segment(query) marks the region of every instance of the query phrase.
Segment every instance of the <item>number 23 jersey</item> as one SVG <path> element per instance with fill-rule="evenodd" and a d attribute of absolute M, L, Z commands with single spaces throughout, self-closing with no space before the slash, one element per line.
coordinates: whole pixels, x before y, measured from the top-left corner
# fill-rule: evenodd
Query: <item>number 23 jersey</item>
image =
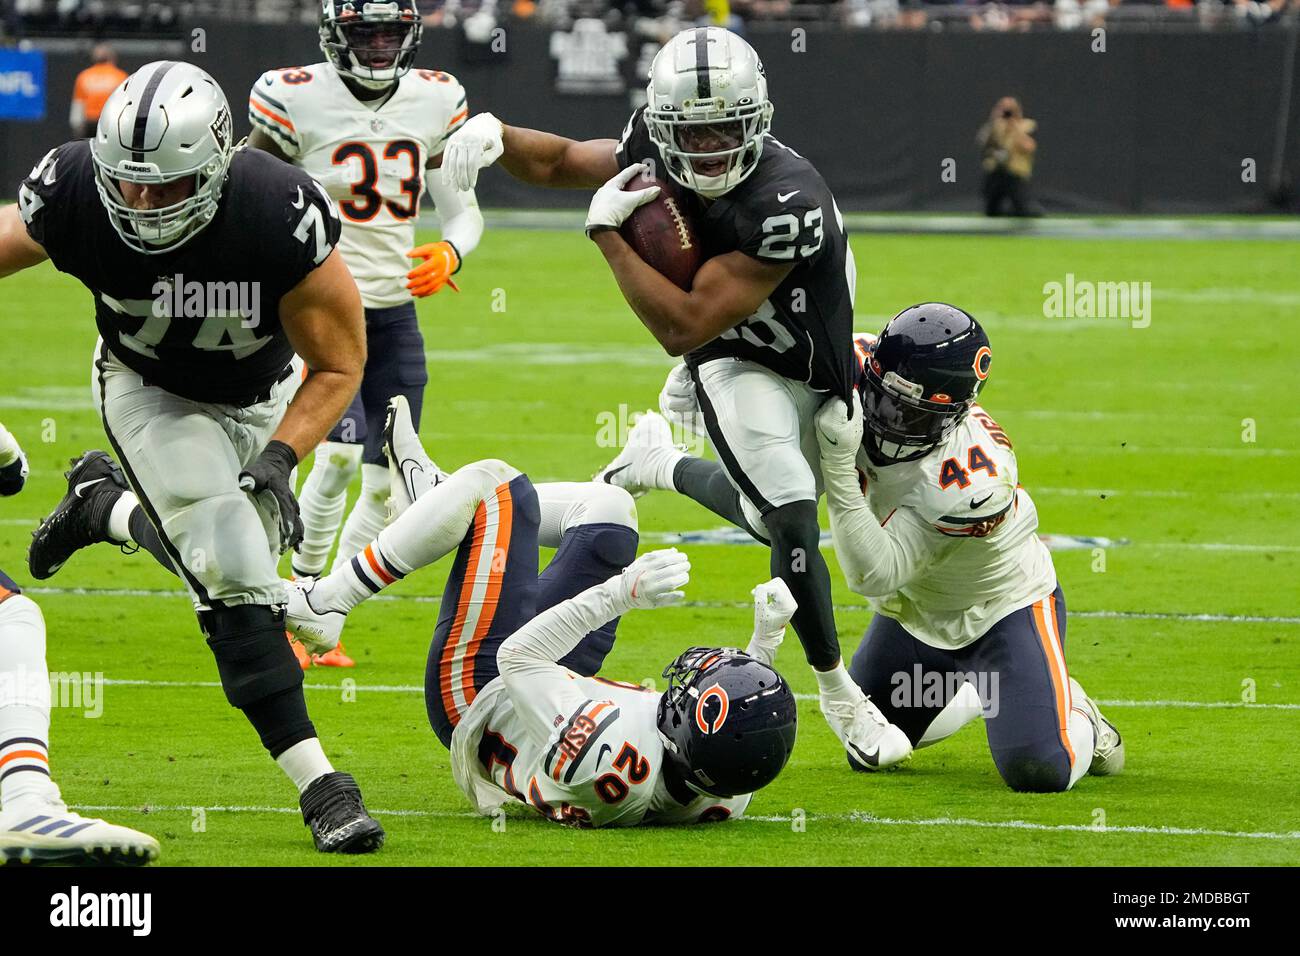
<path fill-rule="evenodd" d="M 751 360 L 783 376 L 847 399 L 857 374 L 852 349 L 855 265 L 841 216 L 827 184 L 808 160 L 768 134 L 756 167 L 746 179 L 711 203 L 691 194 L 691 209 L 706 259 L 738 250 L 765 263 L 794 266 L 756 313 L 686 356 L 692 367 L 715 358 L 733 357 Z M 666 169 L 662 155 L 650 139 L 641 108 L 632 116 L 615 151 L 620 167 L 648 161 L 657 172 Z"/>
<path fill-rule="evenodd" d="M 495 679 L 479 694 L 454 731 L 451 747 L 453 775 L 461 789 L 480 812 L 487 813 L 512 799 L 530 807 L 552 821 L 578 827 L 595 827 L 718 822 L 742 815 L 752 795 L 723 798 L 699 794 L 681 785 L 670 786 L 663 771 L 667 757 L 656 727 L 659 694 L 644 688 L 566 673 L 573 686 L 564 695 L 569 712 L 561 715 L 540 714 L 540 699 L 514 701 L 501 677 Z M 544 737 L 535 728 L 540 726 L 552 727 Z"/>
<path fill-rule="evenodd" d="M 250 89 L 249 123 L 270 136 L 284 153 L 313 177 L 322 178 L 345 167 L 353 172 L 352 196 L 337 202 L 344 226 L 340 249 L 368 308 L 381 308 L 410 302 L 405 276 L 411 265 L 405 254 L 415 245 L 415 230 L 428 160 L 440 154 L 449 136 L 463 124 L 468 114 L 465 91 L 452 75 L 438 71 L 413 70 L 399 79 L 396 93 L 376 108 L 353 95 L 330 63 L 318 63 L 306 67 L 266 71 Z"/>

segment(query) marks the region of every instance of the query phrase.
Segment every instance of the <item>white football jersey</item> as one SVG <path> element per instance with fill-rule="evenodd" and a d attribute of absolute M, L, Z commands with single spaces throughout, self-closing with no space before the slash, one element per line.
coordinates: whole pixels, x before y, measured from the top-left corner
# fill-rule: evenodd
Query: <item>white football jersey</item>
<path fill-rule="evenodd" d="M 516 702 L 507 692 L 504 679 L 497 677 L 477 696 L 454 731 L 451 748 L 453 776 L 477 810 L 485 815 L 513 798 L 556 822 L 579 827 L 595 827 L 714 822 L 743 815 L 752 795 L 722 798 L 683 791 L 680 800 L 671 795 L 664 779 L 665 751 L 655 723 L 660 694 L 638 686 L 584 677 L 563 669 L 572 686 L 565 695 L 568 714 L 521 713 L 518 707 L 545 707 L 541 699 Z M 543 738 L 532 728 L 553 725 L 553 730 Z"/>
<path fill-rule="evenodd" d="M 873 609 L 899 621 L 914 637 L 939 648 L 960 648 L 975 641 L 1001 618 L 1050 594 L 1057 585 L 1051 556 L 1037 535 L 1038 517 L 1031 496 L 1019 485 L 1016 458 L 1008 436 L 978 404 L 946 440 L 921 459 L 880 467 L 871 462 L 863 449 L 858 452 L 857 465 L 869 507 L 887 532 L 910 537 L 927 559 L 924 569 L 894 594 L 869 596 Z M 860 352 L 863 340 L 873 336 L 857 336 Z"/>
<path fill-rule="evenodd" d="M 410 301 L 405 276 L 414 264 L 405 254 L 412 249 L 427 161 L 442 152 L 447 139 L 468 117 L 465 91 L 452 75 L 437 71 L 414 69 L 400 79 L 398 90 L 377 109 L 353 96 L 330 63 L 319 63 L 304 67 L 266 71 L 254 85 L 249 98 L 249 122 L 269 135 L 294 162 L 317 179 L 346 165 L 354 171 L 353 197 L 337 201 L 343 225 L 339 248 L 354 277 L 366 308 L 382 308 Z"/>

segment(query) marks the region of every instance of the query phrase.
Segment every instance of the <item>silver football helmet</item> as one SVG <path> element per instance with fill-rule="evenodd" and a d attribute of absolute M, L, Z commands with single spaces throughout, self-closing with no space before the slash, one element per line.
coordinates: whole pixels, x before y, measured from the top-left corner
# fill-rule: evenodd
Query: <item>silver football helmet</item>
<path fill-rule="evenodd" d="M 134 72 L 111 94 L 103 109 L 91 147 L 99 196 L 117 233 L 130 248 L 146 254 L 161 254 L 178 248 L 210 222 L 216 214 L 233 153 L 231 116 L 226 97 L 216 82 L 201 68 L 184 62 L 155 61 Z M 125 200 L 120 183 L 163 184 L 193 176 L 193 189 L 186 199 L 158 209 L 136 209 Z"/>
<path fill-rule="evenodd" d="M 669 174 L 678 183 L 708 198 L 715 198 L 735 187 L 756 168 L 773 113 L 761 60 L 751 46 L 735 34 L 718 26 L 691 28 L 678 33 L 656 54 L 650 70 L 645 117 L 650 138 L 663 153 Z"/>

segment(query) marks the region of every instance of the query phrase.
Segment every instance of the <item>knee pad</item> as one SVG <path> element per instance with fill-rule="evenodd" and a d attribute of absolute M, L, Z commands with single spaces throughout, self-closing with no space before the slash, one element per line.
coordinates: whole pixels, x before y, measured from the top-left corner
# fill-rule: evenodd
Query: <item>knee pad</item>
<path fill-rule="evenodd" d="M 314 482 L 320 493 L 327 497 L 336 497 L 345 493 L 348 486 L 360 466 L 364 448 L 359 444 L 325 441 L 316 448 L 314 465 L 307 481 Z"/>
<path fill-rule="evenodd" d="M 232 706 L 243 709 L 303 683 L 303 673 L 286 639 L 283 613 L 265 605 L 239 605 L 233 607 L 200 612 L 200 622 L 216 661 L 223 689 Z"/>
<path fill-rule="evenodd" d="M 1070 766 L 1063 752 L 1058 758 L 1040 755 L 1022 754 L 995 760 L 999 772 L 1009 787 L 1018 792 L 1052 793 L 1066 791 L 1070 785 Z"/>
<path fill-rule="evenodd" d="M 600 567 L 599 576 L 607 577 L 620 572 L 635 560 L 640 535 L 634 530 L 619 524 L 583 524 L 574 528 L 566 534 L 561 543 L 561 549 L 582 547 L 584 556 Z"/>

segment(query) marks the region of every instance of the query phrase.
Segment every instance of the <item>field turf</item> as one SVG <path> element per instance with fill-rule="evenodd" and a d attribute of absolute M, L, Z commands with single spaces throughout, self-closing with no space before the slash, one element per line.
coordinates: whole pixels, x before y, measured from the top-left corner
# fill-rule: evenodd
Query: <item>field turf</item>
<path fill-rule="evenodd" d="M 1121 778 L 1086 778 L 1065 795 L 1016 795 L 997 777 L 978 723 L 891 773 L 853 775 L 811 696 L 816 688 L 792 633 L 777 661 L 803 699 L 799 743 L 787 772 L 754 801 L 751 819 L 719 826 L 615 832 L 569 832 L 515 808 L 502 825 L 470 815 L 425 718 L 420 686 L 446 565 L 413 576 L 355 612 L 344 641 L 359 663 L 353 671 L 317 668 L 307 674 L 309 705 L 328 754 L 357 777 L 390 839 L 375 857 L 343 860 L 316 855 L 298 813 L 295 793 L 216 686 L 215 666 L 175 580 L 143 553 L 125 557 L 106 544 L 78 555 L 54 578 L 30 589 L 47 618 L 52 672 L 103 674 L 102 700 L 55 710 L 52 768 L 70 803 L 159 836 L 164 864 L 439 865 L 564 864 L 1014 864 L 1083 865 L 1288 864 L 1300 860 L 1300 771 L 1294 758 L 1300 719 L 1300 618 L 1295 599 L 1300 570 L 1300 415 L 1292 398 L 1300 285 L 1293 243 L 856 236 L 858 328 L 877 331 L 898 308 L 936 297 L 963 305 L 987 325 L 995 356 L 984 404 L 1015 441 L 1023 483 L 1037 500 L 1043 533 L 1109 539 L 1054 555 L 1070 610 L 1068 665 L 1123 731 L 1129 767 Z M 431 378 L 421 436 L 444 468 L 484 457 L 504 457 L 538 480 L 586 478 L 614 453 L 600 444 L 612 415 L 653 405 L 670 362 L 627 309 L 598 253 L 580 234 L 492 230 L 458 277 L 464 291 L 419 302 Z M 33 474 L 23 495 L 0 502 L 0 566 L 25 585 L 28 532 L 61 494 L 68 458 L 105 442 L 87 387 L 94 333 L 89 294 L 47 265 L 0 283 L 0 302 L 10 354 L 0 416 L 30 453 Z M 742 644 L 750 632 L 749 588 L 769 576 L 763 548 L 729 543 L 691 543 L 690 606 L 626 616 L 606 674 L 636 681 L 654 677 L 687 644 Z M 1150 282 L 1154 300 L 1149 328 L 1121 319 L 1044 318 L 1043 285 L 1075 279 Z M 640 500 L 644 549 L 666 534 L 717 529 L 723 523 L 686 499 L 658 492 Z M 843 586 L 829 550 L 842 646 L 851 654 L 871 615 Z"/>

